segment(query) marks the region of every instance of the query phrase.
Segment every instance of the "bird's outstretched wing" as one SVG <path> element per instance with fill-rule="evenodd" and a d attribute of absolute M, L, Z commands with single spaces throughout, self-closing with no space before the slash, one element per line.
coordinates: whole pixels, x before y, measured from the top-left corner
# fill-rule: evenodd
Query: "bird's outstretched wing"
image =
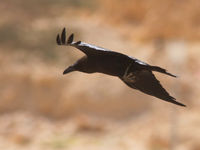
<path fill-rule="evenodd" d="M 156 78 L 151 71 L 147 70 L 142 70 L 140 71 L 135 72 L 131 72 L 127 74 L 126 73 L 123 77 L 119 78 L 130 87 L 141 91 L 149 95 L 151 95 L 168 102 L 176 104 L 176 105 L 185 106 L 184 104 L 177 102 L 175 98 L 169 95 L 167 91 L 162 87 L 160 83 Z"/>
<path fill-rule="evenodd" d="M 62 30 L 61 37 L 58 33 L 56 40 L 58 45 L 72 46 L 80 50 L 84 53 L 89 56 L 100 55 L 106 55 L 117 56 L 125 58 L 126 60 L 130 59 L 130 60 L 135 62 L 136 66 L 138 64 L 140 68 L 147 69 L 145 70 L 155 71 L 169 75 L 173 77 L 177 77 L 176 76 L 168 72 L 164 69 L 156 66 L 151 66 L 148 64 L 133 57 L 130 57 L 124 54 L 110 50 L 100 47 L 86 43 L 79 41 L 75 42 L 73 41 L 74 37 L 74 34 L 71 34 L 68 38 L 66 42 L 66 30 L 65 28 Z"/>
<path fill-rule="evenodd" d="M 66 42 L 66 32 L 65 28 L 64 28 L 61 34 L 61 37 L 58 33 L 56 40 L 58 45 L 64 45 L 71 46 L 75 47 L 80 50 L 87 55 L 93 55 L 100 54 L 111 53 L 117 55 L 124 55 L 122 54 L 121 54 L 117 52 L 116 52 L 103 48 L 93 45 L 79 41 L 77 42 L 73 42 L 74 36 L 74 34 L 71 34 L 68 38 Z"/>

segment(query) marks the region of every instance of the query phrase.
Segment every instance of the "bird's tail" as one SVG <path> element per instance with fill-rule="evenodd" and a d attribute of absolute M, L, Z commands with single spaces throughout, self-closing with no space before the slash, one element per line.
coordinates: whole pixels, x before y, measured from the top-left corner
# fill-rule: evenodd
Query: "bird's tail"
<path fill-rule="evenodd" d="M 168 72 L 167 71 L 167 70 L 157 66 L 151 66 L 150 69 L 151 71 L 155 71 L 166 74 L 173 77 L 177 77 L 177 76 L 172 74 Z"/>

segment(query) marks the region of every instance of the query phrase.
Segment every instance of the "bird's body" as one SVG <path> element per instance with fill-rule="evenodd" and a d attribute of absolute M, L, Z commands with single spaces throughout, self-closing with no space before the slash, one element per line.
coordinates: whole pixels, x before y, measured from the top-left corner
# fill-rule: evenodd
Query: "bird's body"
<path fill-rule="evenodd" d="M 87 59 L 88 63 L 88 67 L 87 65 L 88 70 L 91 70 L 91 73 L 93 73 L 97 72 L 106 74 L 114 76 L 123 76 L 124 73 L 127 65 L 133 60 L 129 59 L 126 58 L 129 58 L 123 55 L 113 55 L 112 53 L 108 53 L 105 55 L 89 56 L 83 57 L 83 59 Z"/>
<path fill-rule="evenodd" d="M 86 55 L 80 59 L 75 63 L 67 68 L 63 73 L 64 74 L 74 71 L 79 71 L 87 73 L 93 73 L 97 72 L 118 77 L 126 84 L 130 87 L 141 91 L 145 93 L 156 97 L 161 99 L 181 106 L 186 106 L 178 102 L 171 96 L 167 92 L 161 85 L 160 83 L 153 74 L 152 71 L 160 72 L 171 76 L 176 78 L 176 76 L 169 73 L 164 69 L 156 66 L 152 66 L 135 58 L 127 56 L 127 55 L 116 52 L 99 47 L 79 41 L 77 42 L 73 42 L 73 33 L 68 39 L 66 43 L 66 33 L 64 28 L 61 37 L 57 35 L 57 41 L 58 45 L 66 45 L 75 47 L 85 53 Z"/>

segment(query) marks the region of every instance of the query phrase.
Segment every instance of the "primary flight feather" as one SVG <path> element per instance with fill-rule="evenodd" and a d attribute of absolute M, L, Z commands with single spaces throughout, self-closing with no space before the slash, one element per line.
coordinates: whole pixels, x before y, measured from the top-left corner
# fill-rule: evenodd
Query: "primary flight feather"
<path fill-rule="evenodd" d="M 173 77 L 177 77 L 176 76 L 168 72 L 164 69 L 160 67 L 156 66 L 152 66 L 133 57 L 128 56 L 124 54 L 119 53 L 86 43 L 80 41 L 76 42 L 73 41 L 74 36 L 72 33 L 69 37 L 66 42 L 66 32 L 65 27 L 61 33 L 61 37 L 58 33 L 56 40 L 58 45 L 72 46 L 82 51 L 86 55 L 80 59 L 72 65 L 68 67 L 68 68 L 64 70 L 63 75 L 73 71 L 78 71 L 88 73 L 93 73 L 97 72 L 118 77 L 127 85 L 132 88 L 140 91 L 149 95 L 151 95 L 160 99 L 177 105 L 184 106 L 184 104 L 177 102 L 175 98 L 169 95 L 169 94 L 161 85 L 154 75 L 152 71 L 160 72 Z"/>

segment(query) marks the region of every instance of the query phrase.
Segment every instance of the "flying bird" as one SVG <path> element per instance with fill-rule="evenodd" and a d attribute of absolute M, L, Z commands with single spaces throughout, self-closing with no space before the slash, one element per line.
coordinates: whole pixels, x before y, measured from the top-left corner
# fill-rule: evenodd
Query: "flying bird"
<path fill-rule="evenodd" d="M 56 40 L 58 45 L 71 46 L 76 48 L 86 54 L 84 56 L 75 62 L 75 63 L 64 70 L 63 75 L 74 71 L 78 71 L 86 73 L 96 73 L 96 72 L 118 77 L 127 85 L 131 88 L 135 89 L 147 94 L 158 98 L 165 101 L 178 105 L 183 106 L 187 106 L 177 101 L 174 97 L 169 95 L 167 91 L 163 88 L 159 81 L 157 80 L 152 71 L 156 71 L 173 77 L 177 77 L 176 76 L 168 72 L 164 69 L 160 67 L 150 65 L 133 57 L 128 56 L 124 54 L 106 49 L 101 47 L 95 46 L 81 41 L 73 42 L 74 34 L 70 35 L 66 41 L 66 32 L 65 27 L 60 36 L 58 33 Z"/>

